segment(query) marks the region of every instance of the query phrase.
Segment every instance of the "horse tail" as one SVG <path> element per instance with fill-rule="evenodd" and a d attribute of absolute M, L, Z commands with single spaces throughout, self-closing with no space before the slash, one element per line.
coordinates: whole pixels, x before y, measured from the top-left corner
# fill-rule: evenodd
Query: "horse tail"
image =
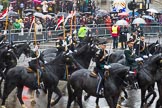
<path fill-rule="evenodd" d="M 68 96 L 73 96 L 73 91 L 71 87 L 69 80 L 67 84 Z"/>

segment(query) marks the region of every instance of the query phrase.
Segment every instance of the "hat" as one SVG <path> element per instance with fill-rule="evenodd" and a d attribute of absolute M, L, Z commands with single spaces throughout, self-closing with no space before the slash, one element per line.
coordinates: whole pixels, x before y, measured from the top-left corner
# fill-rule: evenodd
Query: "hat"
<path fill-rule="evenodd" d="M 134 44 L 134 41 L 131 37 L 128 42 L 127 40 L 127 44 L 132 43 Z"/>

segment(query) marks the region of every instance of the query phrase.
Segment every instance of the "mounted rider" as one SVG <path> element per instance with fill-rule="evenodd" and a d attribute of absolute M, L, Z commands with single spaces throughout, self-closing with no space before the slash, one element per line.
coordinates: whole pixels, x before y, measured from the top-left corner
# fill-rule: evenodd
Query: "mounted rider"
<path fill-rule="evenodd" d="M 56 43 L 56 47 L 58 48 L 57 54 L 56 55 L 60 54 L 60 52 L 65 51 L 66 47 L 67 49 L 67 44 L 66 40 L 65 40 L 63 35 L 65 34 L 62 32 L 58 35 L 58 39 Z"/>
<path fill-rule="evenodd" d="M 40 85 L 39 83 L 38 81 L 38 86 L 39 84 L 41 89 L 42 88 L 44 88 L 44 85 L 42 81 L 42 73 L 43 71 L 41 66 L 44 64 L 45 64 L 42 53 L 41 53 L 39 49 L 39 45 L 35 45 L 34 49 L 31 51 L 31 59 L 30 57 L 31 61 L 28 62 L 29 66 L 29 68 L 31 68 L 34 72 L 38 72 L 39 80 L 40 80 Z"/>
<path fill-rule="evenodd" d="M 135 51 L 136 55 L 145 59 L 149 58 L 148 57 L 148 56 L 152 56 L 149 52 L 147 48 L 147 45 L 145 41 L 145 38 L 142 34 L 137 41 L 136 41 L 134 46 L 136 50 Z"/>
<path fill-rule="evenodd" d="M 77 43 L 75 39 L 74 38 L 73 34 L 70 33 L 70 29 L 68 29 L 64 32 L 66 32 L 66 39 L 65 40 L 67 44 L 67 49 L 72 51 L 73 53 L 75 49 L 75 44 Z"/>
<path fill-rule="evenodd" d="M 131 79 L 129 79 L 130 83 L 131 84 L 133 88 L 137 89 L 138 87 L 135 77 L 136 72 L 138 67 L 138 63 L 139 63 L 144 60 L 140 57 L 139 57 L 135 54 L 134 45 L 134 39 L 129 39 L 131 40 L 127 41 L 128 48 L 125 50 L 124 49 L 124 53 L 126 58 L 126 65 L 130 67 L 130 71 L 131 73 L 129 74 L 134 74 L 130 76 L 132 77 L 128 77 Z"/>
<path fill-rule="evenodd" d="M 96 92 L 98 95 L 103 95 L 104 93 L 104 75 L 105 69 L 109 69 L 111 66 L 110 65 L 106 65 L 107 59 L 107 54 L 108 56 L 106 49 L 106 42 L 101 42 L 103 43 L 99 43 L 99 50 L 96 52 L 95 59 L 96 64 L 95 71 L 98 73 L 99 79 Z"/>

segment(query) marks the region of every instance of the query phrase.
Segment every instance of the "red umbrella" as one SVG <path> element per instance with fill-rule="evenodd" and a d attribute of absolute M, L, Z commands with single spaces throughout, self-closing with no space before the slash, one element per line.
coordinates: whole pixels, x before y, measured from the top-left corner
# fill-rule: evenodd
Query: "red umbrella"
<path fill-rule="evenodd" d="M 126 16 L 130 15 L 126 12 L 121 12 L 123 13 L 118 13 L 118 16 Z"/>

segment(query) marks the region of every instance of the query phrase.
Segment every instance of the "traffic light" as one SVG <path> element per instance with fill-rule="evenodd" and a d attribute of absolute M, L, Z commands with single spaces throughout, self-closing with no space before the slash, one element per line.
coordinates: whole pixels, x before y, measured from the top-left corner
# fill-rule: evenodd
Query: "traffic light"
<path fill-rule="evenodd" d="M 137 5 L 135 2 L 132 1 L 128 3 L 128 7 L 131 11 L 132 10 L 136 9 Z"/>

